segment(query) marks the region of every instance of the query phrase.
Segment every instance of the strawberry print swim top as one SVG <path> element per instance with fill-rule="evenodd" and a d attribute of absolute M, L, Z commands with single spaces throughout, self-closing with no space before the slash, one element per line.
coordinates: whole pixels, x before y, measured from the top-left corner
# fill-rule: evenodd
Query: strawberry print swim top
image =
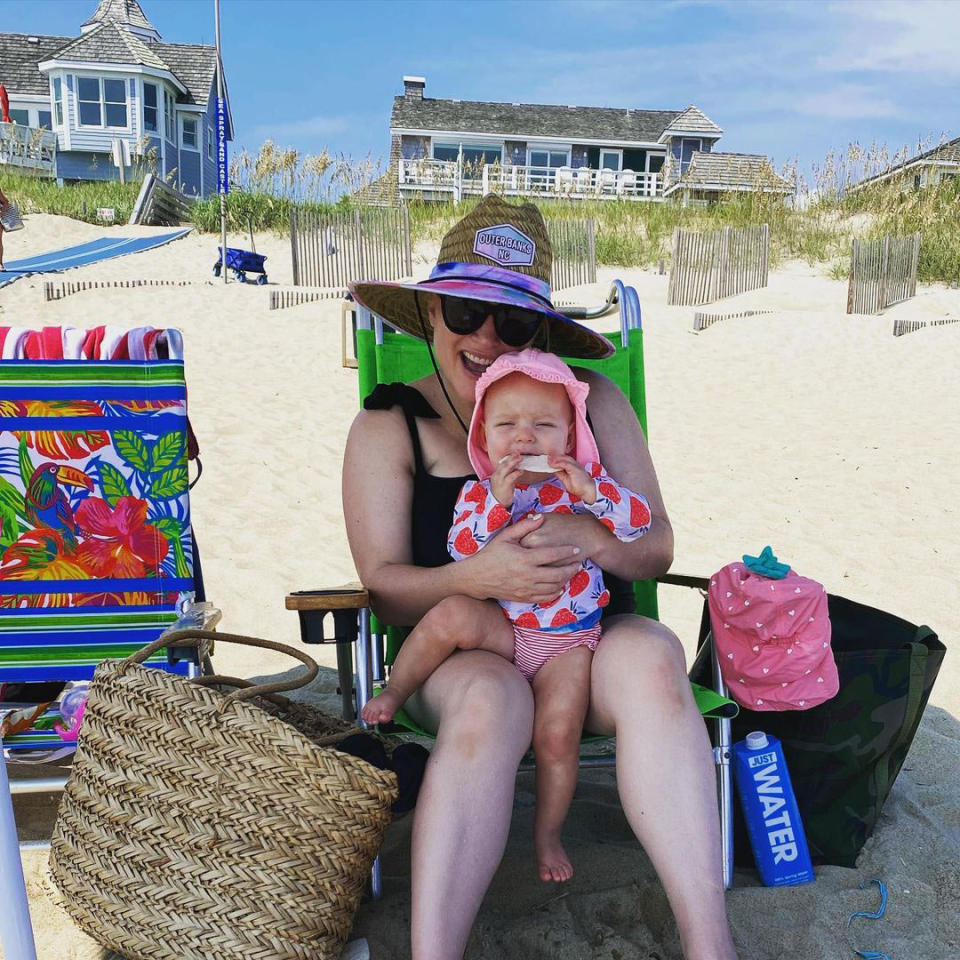
<path fill-rule="evenodd" d="M 508 525 L 535 513 L 591 513 L 624 543 L 637 539 L 649 531 L 651 516 L 646 498 L 625 488 L 608 475 L 598 462 L 584 465 L 597 484 L 597 498 L 594 504 L 586 504 L 580 498 L 570 495 L 556 476 L 550 476 L 537 484 L 517 484 L 512 506 L 508 508 L 500 504 L 493 495 L 489 481 L 469 480 L 462 487 L 454 512 L 454 521 L 448 536 L 447 548 L 454 560 L 460 560 L 475 553 Z M 556 599 L 546 604 L 531 604 L 505 600 L 498 601 L 512 622 L 520 627 L 562 632 L 586 629 L 598 623 L 603 609 L 611 602 L 600 568 L 587 558 Z"/>

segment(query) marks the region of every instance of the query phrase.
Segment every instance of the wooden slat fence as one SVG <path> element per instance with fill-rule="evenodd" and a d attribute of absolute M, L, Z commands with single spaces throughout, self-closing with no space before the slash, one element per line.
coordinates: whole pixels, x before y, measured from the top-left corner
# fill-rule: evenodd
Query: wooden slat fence
<path fill-rule="evenodd" d="M 146 176 L 136 199 L 130 220 L 130 224 L 173 225 L 189 219 L 191 199 L 151 173 Z"/>
<path fill-rule="evenodd" d="M 291 210 L 291 245 L 294 285 L 318 287 L 345 291 L 348 281 L 364 279 L 395 280 L 412 275 L 412 258 L 408 208 L 365 207 L 326 215 L 295 208 Z"/>
<path fill-rule="evenodd" d="M 950 318 L 926 321 L 895 319 L 893 329 L 893 335 L 897 337 L 929 327 L 941 326 L 951 324 L 960 323 L 960 318 Z"/>
<path fill-rule="evenodd" d="M 553 261 L 551 287 L 553 291 L 596 282 L 595 234 L 596 224 L 593 218 L 581 219 L 551 219 L 546 221 L 548 233 L 553 251 Z"/>
<path fill-rule="evenodd" d="M 874 241 L 852 240 L 850 276 L 848 287 L 847 313 L 866 314 L 879 314 L 887 307 L 913 297 L 916 293 L 917 273 L 921 236 L 919 232 L 908 236 L 898 237 L 889 235 Z"/>
<path fill-rule="evenodd" d="M 769 255 L 769 226 L 765 224 L 757 227 L 734 228 L 726 227 L 719 230 L 701 233 L 674 228 L 673 251 L 668 290 L 668 305 L 700 305 L 766 286 L 768 281 Z"/>
<path fill-rule="evenodd" d="M 749 317 L 756 315 L 771 314 L 772 310 L 747 310 L 739 312 L 723 314 L 711 314 L 695 312 L 692 329 L 696 332 L 704 330 L 716 323 L 726 319 Z"/>
<path fill-rule="evenodd" d="M 196 285 L 198 281 L 188 280 L 146 280 L 134 279 L 132 280 L 77 281 L 66 281 L 58 284 L 48 281 L 44 282 L 43 288 L 44 300 L 49 301 L 59 300 L 75 294 L 89 290 L 108 288 L 134 288 L 164 286 L 169 287 L 180 287 Z M 209 285 L 210 281 L 199 281 Z"/>

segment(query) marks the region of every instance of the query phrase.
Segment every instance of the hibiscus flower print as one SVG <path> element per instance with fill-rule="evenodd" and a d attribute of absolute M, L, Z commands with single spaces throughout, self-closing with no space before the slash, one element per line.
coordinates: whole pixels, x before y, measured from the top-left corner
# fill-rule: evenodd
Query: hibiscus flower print
<path fill-rule="evenodd" d="M 86 498 L 76 510 L 75 519 L 82 531 L 83 540 L 76 552 L 76 560 L 94 576 L 102 578 L 139 578 L 158 574 L 160 565 L 169 550 L 168 541 L 158 528 L 146 522 L 148 502 L 131 496 L 119 497 L 113 509 L 104 499 L 93 497 Z"/>

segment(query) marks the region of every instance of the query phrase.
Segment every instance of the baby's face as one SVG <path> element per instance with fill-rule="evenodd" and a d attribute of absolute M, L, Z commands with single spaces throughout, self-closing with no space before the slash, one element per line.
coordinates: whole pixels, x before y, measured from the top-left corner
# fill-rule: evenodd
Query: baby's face
<path fill-rule="evenodd" d="M 561 384 L 542 383 L 521 373 L 513 373 L 494 383 L 484 394 L 484 440 L 488 456 L 494 466 L 504 457 L 510 454 L 531 455 L 557 455 L 571 453 L 574 441 L 574 427 L 573 410 L 565 389 Z"/>

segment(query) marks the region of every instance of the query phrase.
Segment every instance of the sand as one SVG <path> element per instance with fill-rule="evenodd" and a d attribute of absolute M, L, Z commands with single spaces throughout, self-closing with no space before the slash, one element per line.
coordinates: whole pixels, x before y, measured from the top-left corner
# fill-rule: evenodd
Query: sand
<path fill-rule="evenodd" d="M 708 313 L 769 312 L 724 320 L 695 335 L 692 307 L 666 307 L 667 278 L 648 271 L 601 268 L 598 285 L 561 293 L 564 301 L 597 302 L 614 276 L 636 285 L 644 311 L 651 447 L 676 534 L 676 571 L 704 575 L 769 543 L 781 557 L 834 592 L 934 627 L 948 646 L 960 631 L 960 534 L 954 490 L 957 474 L 960 324 L 931 327 L 894 339 L 893 319 L 960 319 L 960 294 L 937 285 L 921 285 L 915 298 L 876 317 L 845 315 L 846 286 L 801 263 L 775 269 L 767 288 L 701 308 Z M 355 576 L 342 526 L 339 478 L 345 436 L 357 402 L 357 372 L 341 367 L 338 300 L 270 312 L 267 289 L 212 280 L 217 238 L 195 234 L 156 250 L 56 275 L 28 277 L 0 290 L 0 323 L 33 326 L 56 324 L 178 325 L 184 333 L 191 419 L 202 449 L 203 475 L 191 498 L 208 595 L 224 610 L 222 628 L 298 644 L 297 617 L 282 608 L 287 590 L 342 584 Z M 738 871 L 727 901 L 735 938 L 744 960 L 853 957 L 853 946 L 905 960 L 942 960 L 960 951 L 960 784 L 960 670 L 949 652 L 917 737 L 875 832 L 854 869 L 822 867 L 815 884 L 794 889 L 764 889 L 752 871 Z M 678 938 L 661 889 L 619 809 L 611 771 L 583 775 L 566 830 L 577 876 L 562 890 L 536 880 L 532 848 L 533 777 L 520 775 L 509 847 L 479 917 L 467 956 L 479 958 L 679 958 Z M 373 958 L 408 957 L 410 817 L 392 827 L 384 850 L 385 897 L 360 909 L 354 936 L 368 938 Z M 40 886 L 43 854 L 24 855 L 40 957 L 99 959 L 103 952 L 48 901 Z M 25 230 L 4 237 L 8 261 L 100 236 L 157 232 L 148 228 L 96 227 L 53 216 L 30 216 Z M 98 279 L 189 279 L 186 287 L 95 290 L 44 303 L 42 283 Z M 701 602 L 693 590 L 662 589 L 661 613 L 693 654 Z M 291 667 L 285 658 L 220 649 L 221 670 L 246 676 L 269 675 Z M 17 814 L 24 839 L 49 837 L 55 802 L 17 801 Z M 288 239 L 258 235 L 272 285 L 292 280 Z M 846 924 L 851 911 L 875 909 L 876 895 L 858 885 L 871 877 L 882 877 L 891 895 L 885 919 Z M 328 668 L 312 692 L 328 694 L 336 682 Z M 429 246 L 417 257 L 416 274 L 426 275 Z M 318 659 L 332 668 L 332 649 L 321 648 Z"/>

